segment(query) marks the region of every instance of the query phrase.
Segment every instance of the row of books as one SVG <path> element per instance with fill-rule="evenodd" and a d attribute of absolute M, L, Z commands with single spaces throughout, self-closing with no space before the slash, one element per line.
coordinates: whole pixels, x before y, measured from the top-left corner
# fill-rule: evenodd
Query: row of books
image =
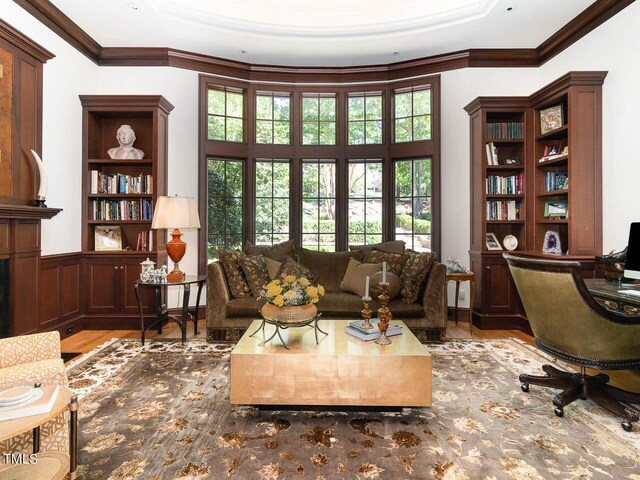
<path fill-rule="evenodd" d="M 545 176 L 545 189 L 547 192 L 557 190 L 562 190 L 568 188 L 568 176 L 567 172 L 547 172 Z"/>
<path fill-rule="evenodd" d="M 152 218 L 152 203 L 151 199 L 126 200 L 100 200 L 92 200 L 92 208 L 93 220 L 139 220 L 150 221 Z"/>
<path fill-rule="evenodd" d="M 487 202 L 487 220 L 491 221 L 510 220 L 520 220 L 520 216 L 521 206 L 519 201 L 511 200 L 492 200 Z"/>
<path fill-rule="evenodd" d="M 518 175 L 508 176 L 495 176 L 491 175 L 486 177 L 486 194 L 523 194 L 523 174 L 521 171 Z"/>
<path fill-rule="evenodd" d="M 136 246 L 136 251 L 149 251 L 153 250 L 151 230 L 145 230 L 138 233 L 137 237 Z"/>
<path fill-rule="evenodd" d="M 365 341 L 369 341 L 377 339 L 380 335 L 380 332 L 378 327 L 379 319 L 377 318 L 372 318 L 369 322 L 373 325 L 373 329 L 366 329 L 362 328 L 363 320 L 351 321 L 345 328 L 345 333 Z M 389 323 L 387 331 L 387 336 L 393 336 L 402 334 L 402 325 L 395 323 Z"/>
<path fill-rule="evenodd" d="M 116 173 L 114 174 L 106 173 L 96 170 L 91 170 L 90 194 L 153 194 L 153 179 L 152 175 L 146 174 L 142 174 L 135 176 Z"/>
<path fill-rule="evenodd" d="M 498 123 L 486 123 L 486 135 L 488 139 L 523 139 L 524 124 L 520 122 L 502 122 Z"/>

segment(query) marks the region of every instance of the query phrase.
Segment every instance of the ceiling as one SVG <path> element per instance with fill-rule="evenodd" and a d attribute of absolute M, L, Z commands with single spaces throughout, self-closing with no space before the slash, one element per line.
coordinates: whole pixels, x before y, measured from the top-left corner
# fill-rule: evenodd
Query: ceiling
<path fill-rule="evenodd" d="M 535 48 L 594 2 L 588 0 L 271 0 L 51 0 L 54 4 L 104 47 L 168 47 L 256 64 L 303 66 L 333 66 L 385 64 L 472 48 Z"/>

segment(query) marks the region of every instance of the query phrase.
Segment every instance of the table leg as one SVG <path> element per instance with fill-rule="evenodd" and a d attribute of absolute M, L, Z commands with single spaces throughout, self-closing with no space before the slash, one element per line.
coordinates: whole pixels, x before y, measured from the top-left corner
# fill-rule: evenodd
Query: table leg
<path fill-rule="evenodd" d="M 70 467 L 69 480 L 74 480 L 78 477 L 77 470 L 77 413 L 78 405 L 77 396 L 74 395 L 71 399 L 70 404 Z"/>
<path fill-rule="evenodd" d="M 198 318 L 199 306 L 201 295 L 203 288 L 204 284 L 204 280 L 198 283 L 198 293 L 197 291 L 195 310 L 193 318 L 194 324 L 194 336 L 198 335 L 199 333 L 197 330 Z"/>
<path fill-rule="evenodd" d="M 156 309 L 158 324 L 157 333 L 162 335 L 162 321 L 158 321 L 162 318 L 162 314 L 164 305 L 162 299 L 162 288 L 159 286 L 155 288 L 155 299 Z"/>
<path fill-rule="evenodd" d="M 186 341 L 186 336 L 188 325 L 189 308 L 190 288 L 190 284 L 185 284 L 184 287 L 183 301 L 182 312 L 182 324 L 180 325 L 182 336 L 182 343 L 184 344 Z"/>
<path fill-rule="evenodd" d="M 456 326 L 458 322 L 457 316 L 458 308 L 459 297 L 460 281 L 456 280 L 455 283 L 456 287 L 455 288 L 455 305 L 454 309 L 455 321 Z"/>
<path fill-rule="evenodd" d="M 471 278 L 470 283 L 470 294 L 469 315 L 469 319 L 470 333 L 472 337 L 473 317 L 474 300 L 475 296 L 475 280 Z"/>
<path fill-rule="evenodd" d="M 139 287 L 138 283 L 136 283 L 134 288 L 139 310 L 141 335 L 141 344 L 144 345 L 145 339 L 144 340 L 145 333 L 144 322 L 144 318 L 142 306 L 140 297 L 139 292 Z"/>
<path fill-rule="evenodd" d="M 40 449 L 40 426 L 33 428 L 33 453 L 35 454 L 39 453 Z"/>

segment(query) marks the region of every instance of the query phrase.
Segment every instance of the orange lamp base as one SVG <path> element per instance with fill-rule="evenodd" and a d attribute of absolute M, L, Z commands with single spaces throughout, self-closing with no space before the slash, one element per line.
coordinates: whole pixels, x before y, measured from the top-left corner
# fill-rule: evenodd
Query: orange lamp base
<path fill-rule="evenodd" d="M 186 249 L 186 242 L 182 241 L 180 237 L 182 234 L 179 229 L 174 229 L 171 234 L 172 240 L 166 243 L 166 248 L 168 256 L 174 263 L 174 270 L 167 275 L 167 279 L 170 281 L 183 280 L 185 275 L 179 268 L 179 263 L 184 256 Z"/>

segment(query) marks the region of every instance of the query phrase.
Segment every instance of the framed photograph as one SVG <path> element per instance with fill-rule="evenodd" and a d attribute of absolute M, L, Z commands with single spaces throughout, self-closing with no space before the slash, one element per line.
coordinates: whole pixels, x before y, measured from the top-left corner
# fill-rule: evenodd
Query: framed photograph
<path fill-rule="evenodd" d="M 558 145 L 546 145 L 544 149 L 543 156 L 547 156 L 556 155 L 560 154 L 560 146 Z"/>
<path fill-rule="evenodd" d="M 546 254 L 554 254 L 558 255 L 562 254 L 560 238 L 558 232 L 552 231 L 547 231 L 544 238 L 542 251 Z"/>
<path fill-rule="evenodd" d="M 503 249 L 494 233 L 486 233 L 486 244 L 487 250 L 494 251 L 499 250 L 503 250 Z"/>
<path fill-rule="evenodd" d="M 544 216 L 548 218 L 549 217 L 566 217 L 568 214 L 568 201 L 560 200 L 554 200 L 550 201 L 545 202 Z"/>
<path fill-rule="evenodd" d="M 520 159 L 516 157 L 510 157 L 505 159 L 505 165 L 520 165 Z"/>
<path fill-rule="evenodd" d="M 563 125 L 563 109 L 562 104 L 554 106 L 540 110 L 540 134 L 544 134 L 552 131 L 562 127 Z"/>
<path fill-rule="evenodd" d="M 95 251 L 117 251 L 122 250 L 122 234 L 120 226 L 103 226 L 95 226 Z"/>

